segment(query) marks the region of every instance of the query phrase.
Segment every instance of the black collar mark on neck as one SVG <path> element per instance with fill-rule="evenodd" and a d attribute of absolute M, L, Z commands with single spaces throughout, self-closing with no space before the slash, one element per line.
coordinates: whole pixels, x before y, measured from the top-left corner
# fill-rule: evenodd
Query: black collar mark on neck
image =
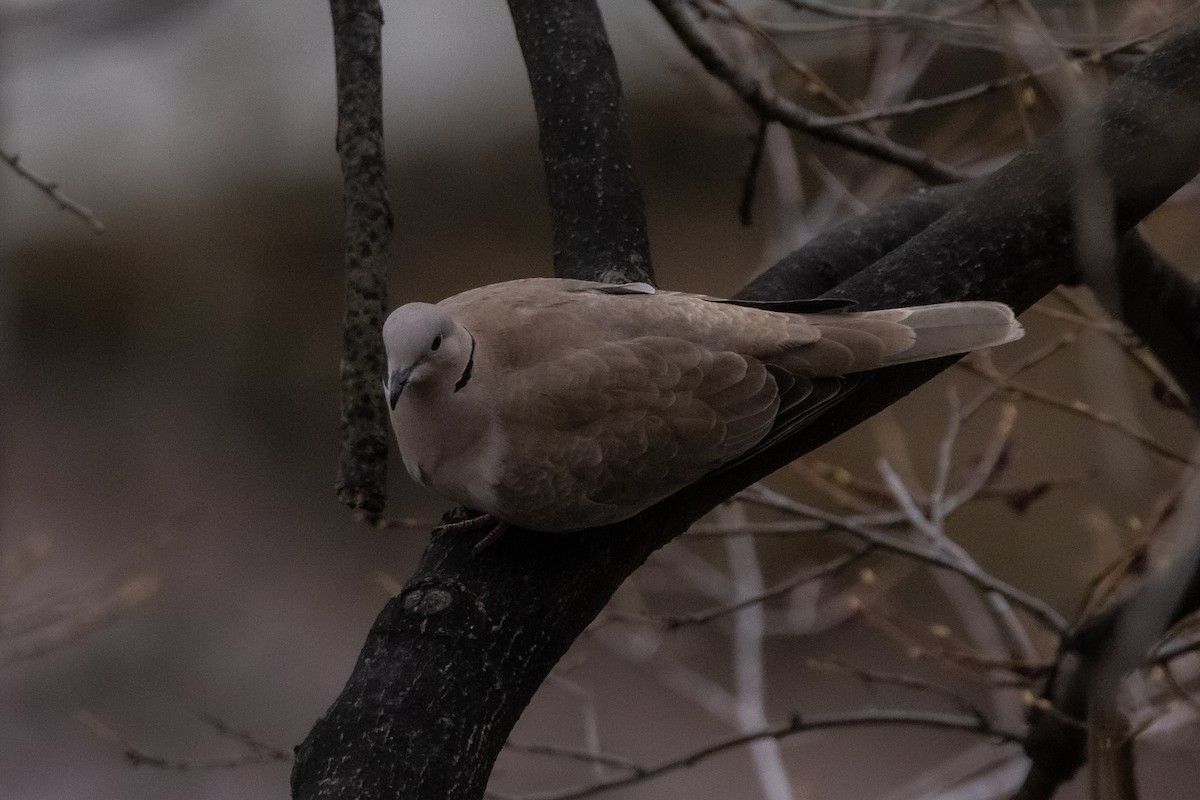
<path fill-rule="evenodd" d="M 469 334 L 471 339 L 471 348 L 467 364 L 462 374 L 456 383 L 454 389 L 455 393 L 466 387 L 472 376 L 473 365 L 473 361 L 476 343 L 473 335 Z"/>

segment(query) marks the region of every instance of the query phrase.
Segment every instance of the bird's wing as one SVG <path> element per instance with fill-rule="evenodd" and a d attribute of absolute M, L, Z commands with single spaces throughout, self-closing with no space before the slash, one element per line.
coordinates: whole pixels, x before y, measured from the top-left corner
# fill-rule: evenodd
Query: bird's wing
<path fill-rule="evenodd" d="M 728 351 L 716 351 L 670 336 L 648 336 L 577 350 L 560 358 L 530 366 L 509 377 L 496 409 L 505 438 L 499 502 L 520 525 L 526 519 L 553 530 L 555 518 L 570 519 L 574 525 L 597 524 L 627 517 L 751 449 L 771 431 L 781 400 L 774 375 L 762 362 Z M 808 393 L 810 384 L 803 378 L 790 378 L 786 403 Z"/>

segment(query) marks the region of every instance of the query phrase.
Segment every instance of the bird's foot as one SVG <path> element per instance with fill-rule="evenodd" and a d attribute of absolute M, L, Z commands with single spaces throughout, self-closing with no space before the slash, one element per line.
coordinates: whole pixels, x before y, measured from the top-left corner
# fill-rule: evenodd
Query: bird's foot
<path fill-rule="evenodd" d="M 439 534 L 449 534 L 454 535 L 473 532 L 487 528 L 489 529 L 485 536 L 473 547 L 472 556 L 476 556 L 496 542 L 510 526 L 505 522 L 490 514 L 485 514 L 438 526 L 434 531 Z"/>
<path fill-rule="evenodd" d="M 476 557 L 485 550 L 494 544 L 510 527 L 509 523 L 498 520 L 495 520 L 495 524 L 482 539 L 480 539 L 472 549 L 472 557 Z"/>

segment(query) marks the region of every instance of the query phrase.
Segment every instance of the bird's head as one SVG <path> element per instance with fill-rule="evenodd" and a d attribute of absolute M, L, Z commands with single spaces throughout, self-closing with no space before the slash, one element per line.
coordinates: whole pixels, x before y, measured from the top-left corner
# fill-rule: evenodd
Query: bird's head
<path fill-rule="evenodd" d="M 384 382 L 384 390 L 389 408 L 393 410 L 406 387 L 426 382 L 461 382 L 461 377 L 470 362 L 473 344 L 470 334 L 442 307 L 424 303 L 409 303 L 398 308 L 389 315 L 383 327 L 383 338 L 387 360 L 387 376 Z"/>

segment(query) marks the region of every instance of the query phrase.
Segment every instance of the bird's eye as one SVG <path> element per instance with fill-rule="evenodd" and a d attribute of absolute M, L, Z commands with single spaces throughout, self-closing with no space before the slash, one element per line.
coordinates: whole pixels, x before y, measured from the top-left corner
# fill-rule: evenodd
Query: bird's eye
<path fill-rule="evenodd" d="M 434 339 L 431 344 L 430 350 L 435 351 L 439 349 L 442 343 L 442 336 L 438 334 Z"/>

